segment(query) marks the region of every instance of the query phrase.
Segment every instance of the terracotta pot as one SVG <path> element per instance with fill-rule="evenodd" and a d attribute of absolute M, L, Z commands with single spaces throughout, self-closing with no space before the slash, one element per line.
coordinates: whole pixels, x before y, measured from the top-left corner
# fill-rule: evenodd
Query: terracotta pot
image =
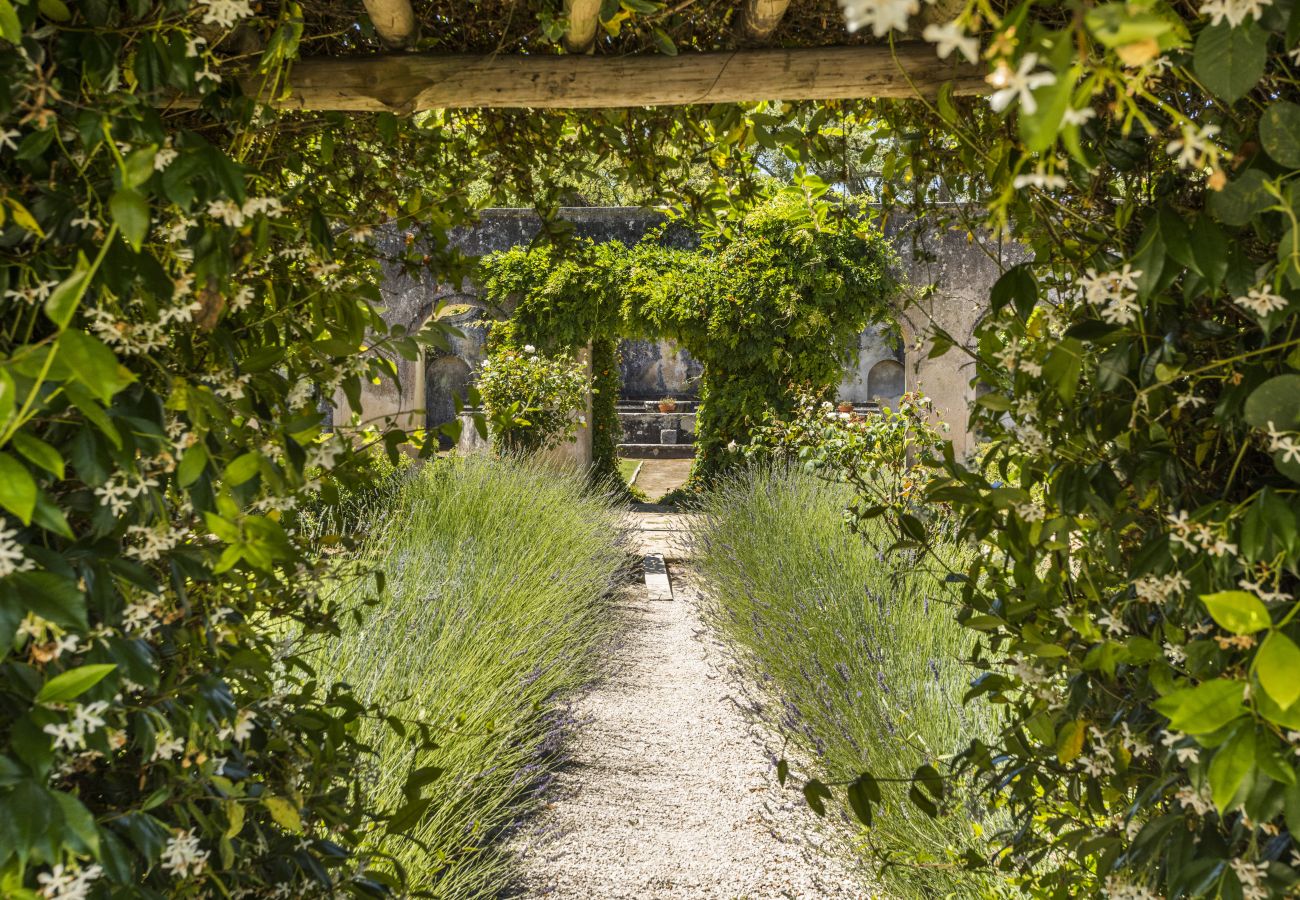
<path fill-rule="evenodd" d="M 837 407 L 839 412 L 844 413 L 852 413 L 854 410 L 854 405 L 850 402 L 840 402 Z"/>
<path fill-rule="evenodd" d="M 668 413 L 675 412 L 676 408 L 676 402 L 660 402 L 657 407 L 661 413 Z"/>

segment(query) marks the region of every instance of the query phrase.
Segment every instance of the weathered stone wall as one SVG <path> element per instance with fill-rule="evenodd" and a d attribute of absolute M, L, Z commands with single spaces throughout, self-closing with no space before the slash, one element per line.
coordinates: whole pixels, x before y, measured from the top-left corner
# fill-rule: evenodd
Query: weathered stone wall
<path fill-rule="evenodd" d="M 860 338 L 857 359 L 848 361 L 838 396 L 854 402 L 893 401 L 905 390 L 922 390 L 934 400 L 936 413 L 951 429 L 950 436 L 959 455 L 972 449 L 967 427 L 969 405 L 974 399 L 969 358 L 955 350 L 935 360 L 927 359 L 931 326 L 938 325 L 961 342 L 967 342 L 987 303 L 990 288 L 1004 267 L 1024 258 L 1018 249 L 976 244 L 963 232 L 920 231 L 913 222 L 895 219 L 885 225 L 900 258 L 900 276 L 909 295 L 924 298 L 912 305 L 899 304 L 903 346 L 892 347 L 875 328 L 866 330 Z M 489 309 L 476 284 L 447 285 L 412 277 L 390 266 L 382 288 L 387 320 L 414 330 L 422 326 L 441 300 L 456 310 L 451 319 L 466 335 L 453 340 L 451 353 L 465 368 L 436 359 L 397 362 L 402 387 L 367 385 L 362 397 L 366 420 L 389 416 L 407 427 L 423 427 L 427 419 L 435 425 L 452 413 L 445 397 L 431 395 L 477 371 L 483 359 L 487 322 L 504 311 Z M 701 364 L 666 341 L 623 341 L 623 399 L 634 400 L 697 396 Z M 484 211 L 477 226 L 452 232 L 452 244 L 466 254 L 481 255 L 532 241 L 541 226 L 532 210 L 494 209 Z M 639 208 L 572 208 L 561 213 L 580 237 L 633 244 L 663 222 L 659 215 Z M 406 236 L 396 230 L 376 234 L 380 250 L 399 255 Z M 691 247 L 695 237 L 683 229 L 669 228 L 661 240 L 672 246 Z M 571 452 L 580 460 L 584 445 L 589 459 L 590 435 L 582 428 Z"/>

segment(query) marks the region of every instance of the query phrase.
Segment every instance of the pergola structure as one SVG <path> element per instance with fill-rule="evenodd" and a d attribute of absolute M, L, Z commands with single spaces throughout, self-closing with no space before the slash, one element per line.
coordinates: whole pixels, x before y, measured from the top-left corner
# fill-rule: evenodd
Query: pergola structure
<path fill-rule="evenodd" d="M 726 10 L 730 31 L 726 41 L 737 49 L 625 54 L 596 53 L 602 0 L 564 0 L 563 52 L 522 52 L 473 54 L 418 52 L 422 24 L 410 0 L 362 0 L 384 53 L 357 55 L 305 57 L 293 65 L 287 84 L 274 99 L 275 106 L 306 110 L 415 112 L 438 108 L 617 108 L 779 100 L 827 100 L 932 96 L 946 83 L 960 96 L 985 92 L 982 70 L 959 61 L 938 59 L 933 46 L 915 40 L 916 34 L 897 35 L 897 42 L 855 40 L 836 46 L 767 46 L 788 13 L 791 0 L 744 0 Z M 952 3 L 923 4 L 923 11 L 915 19 L 917 31 L 952 14 Z M 838 20 L 827 31 L 846 40 Z M 255 93 L 260 85 L 251 77 L 245 88 Z"/>

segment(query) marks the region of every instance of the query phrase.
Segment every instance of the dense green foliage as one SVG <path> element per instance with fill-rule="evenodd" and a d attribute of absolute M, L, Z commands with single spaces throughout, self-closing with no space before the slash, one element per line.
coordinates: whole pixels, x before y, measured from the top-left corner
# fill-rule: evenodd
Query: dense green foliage
<path fill-rule="evenodd" d="M 554 448 L 572 437 L 577 428 L 585 423 L 586 399 L 592 385 L 584 362 L 576 359 L 570 351 L 562 350 L 543 355 L 533 345 L 519 342 L 510 323 L 496 323 L 492 328 L 488 356 L 480 370 L 476 385 L 488 416 L 492 442 L 500 453 L 527 455 Z"/>
<path fill-rule="evenodd" d="M 513 249 L 482 261 L 488 295 L 497 302 L 517 301 L 511 320 L 528 339 L 564 346 L 613 335 L 671 338 L 703 363 L 695 475 L 705 480 L 739 459 L 733 446 L 770 413 L 787 411 L 794 402 L 793 386 L 821 392 L 837 383 L 858 335 L 867 324 L 889 321 L 893 285 L 888 269 L 890 254 L 879 230 L 841 208 L 828 217 L 826 208 L 795 194 L 783 194 L 747 213 L 731 235 L 712 237 L 692 251 L 667 247 L 651 236 L 630 249 L 617 243 Z"/>
<path fill-rule="evenodd" d="M 850 485 L 856 492 L 858 502 L 851 511 L 864 522 L 873 518 L 877 512 L 916 513 L 923 504 L 932 466 L 939 459 L 945 425 L 933 422 L 933 403 L 918 391 L 902 395 L 896 408 L 885 407 L 864 415 L 836 411 L 830 402 L 805 394 L 788 417 L 774 418 L 752 432 L 743 452 L 745 456 L 760 461 L 774 460 L 798 464 L 809 470 Z"/>
<path fill-rule="evenodd" d="M 368 803 L 381 808 L 402 804 L 409 771 L 422 772 L 429 812 L 408 837 L 390 838 L 379 845 L 403 862 L 412 886 L 445 898 L 494 897 L 509 877 L 500 834 L 535 807 L 550 770 L 559 762 L 561 739 L 571 724 L 563 706 L 565 695 L 599 672 L 602 651 L 614 625 L 605 601 L 624 571 L 626 555 L 619 543 L 618 512 L 607 497 L 591 493 L 581 473 L 561 474 L 532 462 L 479 456 L 438 461 L 402 480 L 393 494 L 367 506 L 361 517 L 367 536 L 359 553 L 345 566 L 358 574 L 338 589 L 336 599 L 348 608 L 365 596 L 355 589 L 372 567 L 386 574 L 380 606 L 321 645 L 314 655 L 326 681 L 347 681 L 362 700 L 386 701 L 388 712 L 434 728 L 438 748 L 422 749 L 402 735 L 371 722 L 362 731 L 378 752 L 357 773 Z"/>
<path fill-rule="evenodd" d="M 929 207 L 930 200 L 954 194 L 985 198 L 991 224 L 1006 224 L 1034 255 L 999 281 L 970 351 L 983 384 L 975 425 L 989 444 L 980 464 L 949 458 L 927 495 L 932 504 L 955 511 L 961 535 L 982 545 L 969 567 L 950 576 L 961 585 L 960 622 L 988 639 L 970 659 L 979 672 L 970 701 L 997 703 L 1009 713 L 1002 733 L 961 755 L 955 769 L 976 778 L 1010 813 L 999 854 L 971 855 L 971 866 L 994 865 L 1040 896 L 1256 898 L 1293 893 L 1300 882 L 1294 835 L 1300 827 L 1297 574 L 1300 563 L 1300 456 L 1300 277 L 1295 182 L 1300 116 L 1293 49 L 1300 34 L 1300 6 L 1291 2 L 1177 4 L 1140 0 L 1071 10 L 1049 1 L 998 7 L 968 5 L 949 30 L 950 47 L 983 43 L 994 68 L 992 103 L 940 95 L 935 105 L 876 104 L 874 162 L 890 182 L 889 197 L 934 220 L 980 224 L 979 207 Z M 903 547 L 930 542 L 925 523 L 912 513 L 892 519 Z M 964 342 L 961 335 L 939 336 L 937 350 Z"/>
<path fill-rule="evenodd" d="M 963 659 L 975 639 L 950 616 L 954 587 L 897 557 L 883 558 L 875 547 L 850 531 L 843 510 L 856 497 L 850 487 L 792 468 L 750 469 L 702 496 L 694 538 L 697 566 L 710 599 L 710 619 L 737 651 L 760 685 L 772 692 L 776 701 L 767 706 L 772 725 L 795 744 L 815 769 L 835 781 L 852 781 L 865 761 L 879 780 L 908 778 L 917 766 L 948 760 L 972 738 L 985 738 L 995 730 L 995 715 L 988 707 L 962 707 L 969 678 Z M 974 896 L 983 879 L 962 872 L 958 859 L 969 847 L 983 848 L 979 836 L 988 814 L 973 800 L 956 815 L 934 821 L 892 790 L 875 813 L 874 827 L 863 833 L 874 862 L 889 862 L 882 885 L 891 897 Z M 949 549 L 955 563 L 962 564 L 969 551 Z"/>
<path fill-rule="evenodd" d="M 599 337 L 591 341 L 592 391 L 590 424 L 592 435 L 591 479 L 596 483 L 622 490 L 625 483 L 619 468 L 618 449 L 622 433 L 617 407 L 621 382 L 618 340 L 613 337 Z"/>

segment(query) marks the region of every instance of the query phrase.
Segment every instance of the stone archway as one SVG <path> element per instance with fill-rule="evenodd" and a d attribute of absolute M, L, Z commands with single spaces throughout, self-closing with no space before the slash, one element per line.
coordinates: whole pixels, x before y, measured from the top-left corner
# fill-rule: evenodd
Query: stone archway
<path fill-rule="evenodd" d="M 878 401 L 891 401 L 905 393 L 906 387 L 906 374 L 904 364 L 891 358 L 877 362 L 869 371 L 867 381 L 869 398 Z"/>
<path fill-rule="evenodd" d="M 425 390 L 425 427 L 430 431 L 457 420 L 454 397 L 460 397 L 463 403 L 467 389 L 472 383 L 473 377 L 471 367 L 463 360 L 454 356 L 442 356 L 431 361 L 427 366 L 424 374 Z M 441 449 L 450 449 L 452 445 L 449 438 L 438 436 Z"/>

